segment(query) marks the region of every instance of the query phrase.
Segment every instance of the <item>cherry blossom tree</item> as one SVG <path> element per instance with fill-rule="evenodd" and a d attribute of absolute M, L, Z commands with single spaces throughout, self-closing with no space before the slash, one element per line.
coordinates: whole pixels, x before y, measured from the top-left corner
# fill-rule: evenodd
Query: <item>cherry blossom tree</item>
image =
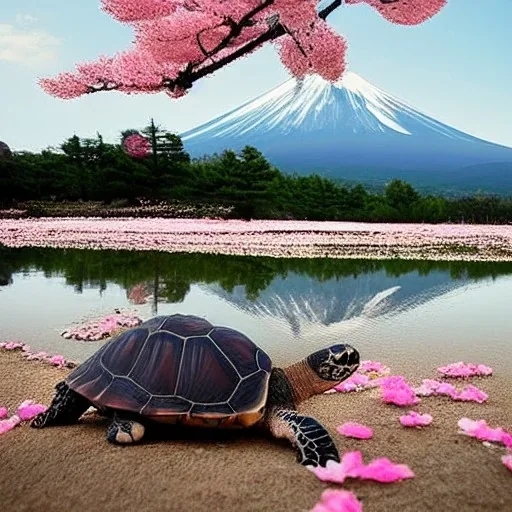
<path fill-rule="evenodd" d="M 246 56 L 270 42 L 276 45 L 283 65 L 297 78 L 316 73 L 331 81 L 337 80 L 344 73 L 346 44 L 345 39 L 331 28 L 325 20 L 340 5 L 369 4 L 391 23 L 414 26 L 431 18 L 445 5 L 447 0 L 330 0 L 324 8 L 317 9 L 317 0 L 101 0 L 103 9 L 117 20 L 133 26 L 135 38 L 132 48 L 110 57 L 102 56 L 96 61 L 77 65 L 75 73 L 65 72 L 54 78 L 46 78 L 39 81 L 44 90 L 54 96 L 69 99 L 96 92 L 117 90 L 126 93 L 154 93 L 163 91 L 174 98 L 184 96 L 196 81 L 211 74 L 239 58 Z"/>

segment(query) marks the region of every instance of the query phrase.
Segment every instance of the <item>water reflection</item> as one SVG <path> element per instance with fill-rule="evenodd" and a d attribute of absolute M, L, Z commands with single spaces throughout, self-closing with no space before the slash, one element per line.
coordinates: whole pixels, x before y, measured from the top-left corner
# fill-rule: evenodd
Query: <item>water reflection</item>
<path fill-rule="evenodd" d="M 468 314 L 481 314 L 473 304 L 487 287 L 512 291 L 512 263 L 488 263 L 305 259 L 284 259 L 148 252 L 63 250 L 53 249 L 9 249 L 0 247 L 0 338 L 23 339 L 39 349 L 59 351 L 80 360 L 98 348 L 97 344 L 70 343 L 57 334 L 71 324 L 91 317 L 111 313 L 115 307 L 133 307 L 144 319 L 156 314 L 191 313 L 206 316 L 210 321 L 240 329 L 282 360 L 294 359 L 307 353 L 315 347 L 350 337 L 352 341 L 372 348 L 376 357 L 382 344 L 400 354 L 409 351 L 419 357 L 420 345 L 426 350 L 424 340 L 443 322 L 442 318 L 452 307 L 463 304 L 460 313 L 446 317 L 454 347 L 473 333 L 466 330 Z M 505 315 L 493 320 L 498 343 L 505 343 L 508 322 Z M 499 296 L 502 291 L 493 294 L 494 310 L 499 312 L 504 299 Z"/>

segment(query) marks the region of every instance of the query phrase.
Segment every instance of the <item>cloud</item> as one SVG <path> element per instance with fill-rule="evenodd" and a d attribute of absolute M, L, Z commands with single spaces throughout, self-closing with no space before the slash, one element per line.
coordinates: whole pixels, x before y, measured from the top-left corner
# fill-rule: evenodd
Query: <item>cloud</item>
<path fill-rule="evenodd" d="M 54 60 L 57 55 L 57 49 L 60 44 L 60 40 L 54 36 L 44 31 L 25 27 L 22 28 L 9 24 L 0 23 L 0 61 L 4 61 L 20 63 L 28 65 L 35 65 Z M 37 20 L 29 15 L 18 15 L 22 17 L 23 22 L 19 21 L 22 25 L 32 24 Z"/>
<path fill-rule="evenodd" d="M 16 22 L 20 25 L 29 25 L 37 22 L 38 20 L 37 18 L 30 14 L 24 13 L 18 13 L 16 16 Z"/>

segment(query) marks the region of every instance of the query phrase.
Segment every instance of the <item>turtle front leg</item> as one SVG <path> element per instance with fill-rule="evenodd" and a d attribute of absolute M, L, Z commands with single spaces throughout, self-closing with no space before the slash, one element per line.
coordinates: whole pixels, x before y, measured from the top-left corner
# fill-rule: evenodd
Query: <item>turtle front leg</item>
<path fill-rule="evenodd" d="M 38 428 L 42 428 L 54 425 L 63 425 L 76 423 L 81 416 L 91 405 L 89 401 L 85 398 L 69 388 L 64 380 L 56 385 L 56 393 L 48 409 L 44 412 L 37 415 L 31 422 L 31 427 Z"/>
<path fill-rule="evenodd" d="M 131 444 L 139 442 L 143 438 L 145 431 L 145 427 L 126 413 L 116 412 L 112 421 L 107 430 L 107 440 L 114 444 Z"/>
<path fill-rule="evenodd" d="M 333 440 L 325 428 L 315 419 L 311 417 L 298 414 L 295 410 L 281 409 L 271 412 L 267 420 L 267 424 L 274 437 L 279 438 L 287 438 L 297 449 L 297 462 L 305 466 L 321 467 L 325 467 L 328 461 L 332 460 L 339 463 L 340 460 L 337 448 Z"/>

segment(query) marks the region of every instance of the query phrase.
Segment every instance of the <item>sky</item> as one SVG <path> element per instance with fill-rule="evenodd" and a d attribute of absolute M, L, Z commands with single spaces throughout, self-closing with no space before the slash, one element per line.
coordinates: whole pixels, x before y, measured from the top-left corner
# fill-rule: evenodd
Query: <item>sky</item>
<path fill-rule="evenodd" d="M 99 131 L 107 141 L 117 141 L 121 130 L 146 126 L 151 118 L 168 130 L 179 133 L 198 126 L 268 91 L 290 78 L 274 47 L 270 45 L 195 84 L 187 96 L 177 101 L 162 93 L 155 95 L 127 95 L 115 92 L 92 94 L 70 101 L 53 98 L 42 91 L 37 82 L 39 78 L 53 76 L 63 71 L 71 71 L 76 63 L 95 60 L 101 55 L 111 55 L 129 47 L 133 38 L 132 27 L 121 24 L 100 10 L 100 0 L 28 0 L 13 2 L 2 1 L 0 16 L 0 138 L 15 150 L 39 150 L 49 146 L 57 147 L 69 136 L 92 137 Z M 390 24 L 367 5 L 342 6 L 327 20 L 348 42 L 348 68 L 373 84 L 442 122 L 480 138 L 512 147 L 512 36 L 509 29 L 512 18 L 512 0 L 448 0 L 448 5 L 434 18 L 419 26 L 407 27 Z"/>

